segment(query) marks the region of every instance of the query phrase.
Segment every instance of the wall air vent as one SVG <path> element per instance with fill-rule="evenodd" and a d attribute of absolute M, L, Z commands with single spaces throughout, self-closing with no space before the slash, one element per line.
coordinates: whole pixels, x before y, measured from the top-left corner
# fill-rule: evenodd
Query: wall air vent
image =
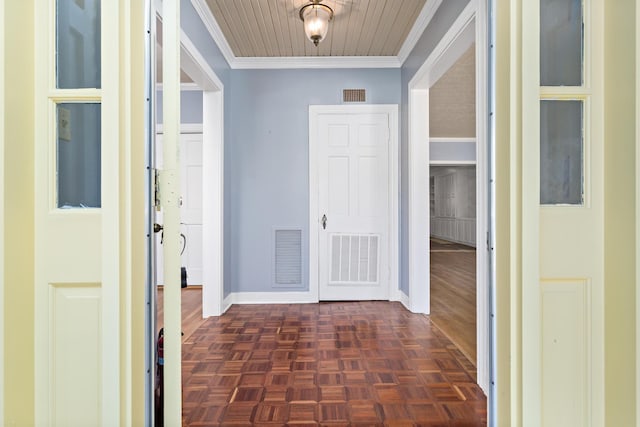
<path fill-rule="evenodd" d="M 302 229 L 276 229 L 274 232 L 274 255 L 275 275 L 274 279 L 275 283 L 275 287 L 302 287 Z"/>
<path fill-rule="evenodd" d="M 358 102 L 366 102 L 365 89 L 343 89 L 343 102 L 347 103 Z"/>

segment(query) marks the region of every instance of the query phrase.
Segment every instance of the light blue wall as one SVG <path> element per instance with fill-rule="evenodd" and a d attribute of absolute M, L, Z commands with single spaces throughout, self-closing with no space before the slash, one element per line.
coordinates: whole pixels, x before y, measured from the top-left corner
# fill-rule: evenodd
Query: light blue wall
<path fill-rule="evenodd" d="M 203 124 L 203 115 L 202 104 L 203 96 L 202 91 L 197 91 L 189 90 L 187 91 L 181 91 L 181 102 L 180 109 L 181 123 L 190 124 Z M 156 122 L 161 124 L 163 120 L 163 91 L 156 91 Z"/>
<path fill-rule="evenodd" d="M 340 104 L 343 88 L 366 88 L 367 102 L 377 104 L 400 104 L 400 69 L 351 70 L 233 70 L 231 77 L 233 96 L 227 115 L 231 117 L 231 125 L 226 131 L 231 134 L 231 143 L 225 147 L 225 178 L 230 187 L 230 198 L 231 218 L 226 221 L 225 228 L 231 232 L 232 239 L 225 241 L 225 250 L 231 259 L 231 282 L 233 292 L 261 292 L 308 289 L 309 182 L 308 177 L 308 106 L 316 104 Z M 272 284 L 272 235 L 274 227 L 294 227 L 302 229 L 303 241 L 303 286 L 296 289 L 274 288 Z"/>
<path fill-rule="evenodd" d="M 303 231 L 304 284 L 299 290 L 307 290 L 308 226 L 308 106 L 314 104 L 340 104 L 342 88 L 366 88 L 369 103 L 400 104 L 401 167 L 400 246 L 400 288 L 408 295 L 408 238 L 407 231 L 408 209 L 407 183 L 408 155 L 407 127 L 408 83 L 470 0 L 448 0 L 443 2 L 401 69 L 365 70 L 231 70 L 189 1 L 181 2 L 182 26 L 225 86 L 225 180 L 224 293 L 281 291 L 272 287 L 272 233 L 274 227 L 300 227 Z"/>
<path fill-rule="evenodd" d="M 441 5 L 411 53 L 401 68 L 401 118 L 400 122 L 401 132 L 401 202 L 400 221 L 401 225 L 400 248 L 400 288 L 405 294 L 409 295 L 408 275 L 408 172 L 408 83 L 422 65 L 462 11 L 468 4 L 470 0 L 445 0 Z M 430 254 L 424 254 L 425 258 Z"/>

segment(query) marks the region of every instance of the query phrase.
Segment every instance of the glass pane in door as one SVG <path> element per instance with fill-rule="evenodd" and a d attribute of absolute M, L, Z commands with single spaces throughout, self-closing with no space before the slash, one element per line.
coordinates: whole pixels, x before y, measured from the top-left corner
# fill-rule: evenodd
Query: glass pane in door
<path fill-rule="evenodd" d="M 91 88 L 101 88 L 101 49 L 100 0 L 56 0 L 56 87 L 60 89 Z"/>
<path fill-rule="evenodd" d="M 583 102 L 578 100 L 542 100 L 540 108 L 540 203 L 546 205 L 582 205 L 584 201 L 584 162 L 583 125 Z"/>
<path fill-rule="evenodd" d="M 581 86 L 583 82 L 583 12 L 581 0 L 540 0 L 540 86 Z"/>
<path fill-rule="evenodd" d="M 61 103 L 56 106 L 57 130 L 57 208 L 97 208 L 101 206 L 101 105 L 97 103 Z"/>

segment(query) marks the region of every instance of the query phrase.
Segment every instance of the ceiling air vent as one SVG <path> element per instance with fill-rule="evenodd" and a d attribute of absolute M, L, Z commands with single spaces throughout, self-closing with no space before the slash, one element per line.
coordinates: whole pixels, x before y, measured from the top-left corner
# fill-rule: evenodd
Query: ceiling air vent
<path fill-rule="evenodd" d="M 365 93 L 365 89 L 343 89 L 343 102 L 366 102 Z"/>

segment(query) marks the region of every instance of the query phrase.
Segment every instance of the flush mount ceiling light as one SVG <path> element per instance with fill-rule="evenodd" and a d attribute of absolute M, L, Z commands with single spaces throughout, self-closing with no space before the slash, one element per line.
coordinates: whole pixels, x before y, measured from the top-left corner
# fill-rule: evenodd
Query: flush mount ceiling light
<path fill-rule="evenodd" d="M 321 0 L 310 0 L 310 3 L 303 6 L 300 10 L 299 14 L 300 18 L 304 23 L 305 32 L 308 38 L 317 46 L 319 42 L 323 40 L 327 33 L 329 22 L 333 17 L 333 10 L 328 6 L 320 3 Z"/>

